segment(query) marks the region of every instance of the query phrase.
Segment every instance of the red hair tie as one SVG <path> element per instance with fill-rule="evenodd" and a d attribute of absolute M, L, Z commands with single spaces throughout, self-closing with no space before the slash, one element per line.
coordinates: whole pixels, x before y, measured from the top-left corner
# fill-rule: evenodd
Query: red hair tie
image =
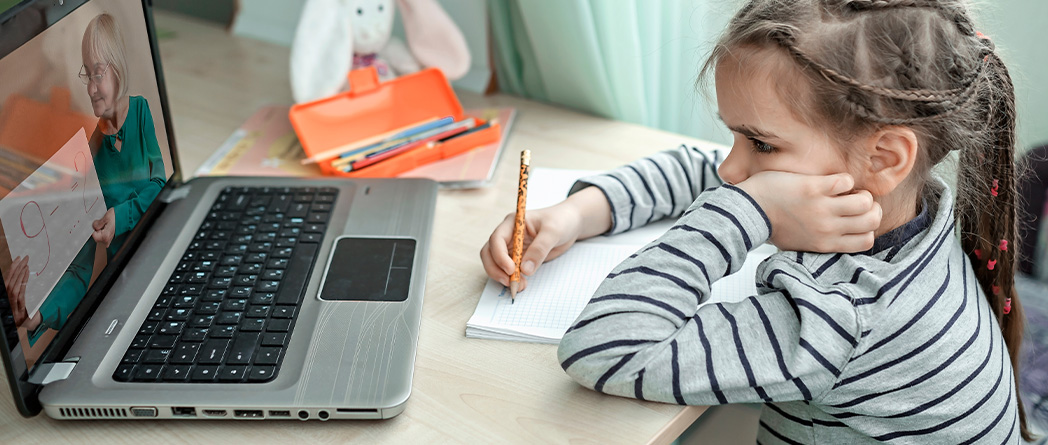
<path fill-rule="evenodd" d="M 990 260 L 989 262 L 988 260 L 987 266 L 989 270 L 993 270 L 997 262 L 997 260 Z"/>
<path fill-rule="evenodd" d="M 999 182 L 996 178 L 992 181 L 992 185 L 991 194 L 993 197 L 997 197 L 998 195 Z"/>
<path fill-rule="evenodd" d="M 1003 314 L 1007 315 L 1008 314 L 1009 314 L 1011 310 L 1011 306 L 1012 300 L 1010 296 L 1009 298 L 1007 298 L 1004 304 L 1003 310 Z"/>
<path fill-rule="evenodd" d="M 975 248 L 974 253 L 977 259 L 982 260 L 982 253 L 980 249 L 976 249 Z"/>
<path fill-rule="evenodd" d="M 1007 251 L 1008 249 L 1008 240 L 1004 239 L 1001 239 L 999 245 L 999 249 L 1003 251 Z"/>

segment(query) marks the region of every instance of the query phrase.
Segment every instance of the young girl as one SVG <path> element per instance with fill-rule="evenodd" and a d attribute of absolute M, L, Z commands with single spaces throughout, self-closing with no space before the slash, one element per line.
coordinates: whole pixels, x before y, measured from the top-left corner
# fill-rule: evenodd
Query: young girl
<path fill-rule="evenodd" d="M 735 136 L 734 145 L 718 168 L 713 156 L 683 146 L 579 182 L 561 205 L 528 213 L 528 244 L 522 269 L 528 275 L 580 239 L 604 233 L 614 234 L 666 217 L 680 217 L 672 229 L 615 268 L 563 338 L 558 351 L 563 368 L 583 385 L 604 393 L 682 404 L 764 403 L 759 436 L 760 443 L 857 443 L 872 440 L 931 443 L 1014 442 L 1030 437 L 1016 390 L 1015 364 L 1022 330 L 1022 310 L 1012 286 L 1015 257 L 1014 98 L 1010 77 L 989 40 L 976 33 L 964 4 L 947 0 L 753 0 L 737 13 L 703 70 L 714 74 L 719 115 Z M 783 250 L 762 263 L 756 275 L 758 294 L 737 303 L 707 303 L 712 282 L 739 269 L 750 250 L 769 240 Z M 506 285 L 514 265 L 507 252 L 512 219 L 498 226 L 480 253 L 488 275 Z M 953 151 L 960 152 L 956 193 L 930 171 Z"/>

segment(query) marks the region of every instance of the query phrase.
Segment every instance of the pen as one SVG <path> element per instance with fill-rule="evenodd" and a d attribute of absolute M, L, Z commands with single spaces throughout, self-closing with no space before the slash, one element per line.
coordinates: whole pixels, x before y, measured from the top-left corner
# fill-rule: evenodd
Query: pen
<path fill-rule="evenodd" d="M 517 203 L 512 242 L 512 256 L 515 266 L 514 271 L 510 278 L 510 287 L 511 303 L 515 302 L 515 298 L 519 285 L 521 270 L 521 263 L 523 247 L 525 211 L 530 159 L 530 150 L 522 150 L 517 195 Z"/>
<path fill-rule="evenodd" d="M 432 144 L 440 140 L 468 131 L 469 126 L 459 126 L 417 141 L 409 142 L 380 151 L 369 154 L 362 158 L 349 163 L 349 165 L 343 168 L 343 171 L 356 171 L 368 166 L 427 144 Z"/>

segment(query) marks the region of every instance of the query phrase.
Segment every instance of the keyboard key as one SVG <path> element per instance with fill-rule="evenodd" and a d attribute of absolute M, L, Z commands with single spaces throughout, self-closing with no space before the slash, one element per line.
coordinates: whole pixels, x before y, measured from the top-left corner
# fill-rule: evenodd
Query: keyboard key
<path fill-rule="evenodd" d="M 219 371 L 218 377 L 221 382 L 239 382 L 244 380 L 247 370 L 247 366 L 223 366 Z"/>
<path fill-rule="evenodd" d="M 294 317 L 296 306 L 288 305 L 279 305 L 274 308 L 273 313 L 273 318 L 284 318 L 289 319 Z"/>
<path fill-rule="evenodd" d="M 116 371 L 114 372 L 113 379 L 117 381 L 124 382 L 130 381 L 132 378 L 134 367 L 134 365 L 126 364 L 117 367 Z"/>
<path fill-rule="evenodd" d="M 259 333 L 241 333 L 234 341 L 226 360 L 226 364 L 231 365 L 245 365 L 250 364 L 254 353 L 257 348 L 259 337 Z"/>
<path fill-rule="evenodd" d="M 201 301 L 210 302 L 219 302 L 223 300 L 226 296 L 228 292 L 226 289 L 214 289 L 206 292 L 203 297 Z"/>
<path fill-rule="evenodd" d="M 269 316 L 270 310 L 270 306 L 262 305 L 252 305 L 247 312 L 247 317 L 258 318 L 265 318 Z"/>
<path fill-rule="evenodd" d="M 266 330 L 269 332 L 289 332 L 291 319 L 270 319 L 267 325 Z"/>
<path fill-rule="evenodd" d="M 221 302 L 215 301 L 202 301 L 197 304 L 194 313 L 200 315 L 213 315 L 217 313 L 220 307 Z"/>
<path fill-rule="evenodd" d="M 214 322 L 214 315 L 200 315 L 198 316 L 194 316 L 192 320 L 189 321 L 189 326 L 193 328 L 209 328 Z"/>
<path fill-rule="evenodd" d="M 182 297 L 175 297 L 173 303 L 172 307 L 177 308 L 193 308 L 200 296 L 184 296 Z"/>
<path fill-rule="evenodd" d="M 192 373 L 191 380 L 198 382 L 211 382 L 215 380 L 217 376 L 218 368 L 217 366 L 195 366 Z"/>
<path fill-rule="evenodd" d="M 299 241 L 303 243 L 318 243 L 322 240 L 323 236 L 322 234 L 314 233 L 307 233 L 300 237 Z"/>
<path fill-rule="evenodd" d="M 294 257 L 289 262 L 289 266 L 286 270 L 285 278 L 281 281 L 286 284 L 278 291 L 277 303 L 297 305 L 301 300 L 305 287 L 307 281 L 313 266 L 313 260 L 316 254 L 318 248 L 318 244 L 301 244 L 294 249 Z"/>
<path fill-rule="evenodd" d="M 263 382 L 271 380 L 275 376 L 276 368 L 273 366 L 252 366 L 248 376 L 248 380 L 254 382 Z"/>
<path fill-rule="evenodd" d="M 283 346 L 287 334 L 281 333 L 266 333 L 262 335 L 262 346 Z"/>
<path fill-rule="evenodd" d="M 162 365 L 154 364 L 143 364 L 135 367 L 133 375 L 133 380 L 139 382 L 149 382 L 156 381 L 162 370 Z"/>
<path fill-rule="evenodd" d="M 275 300 L 276 294 L 271 292 L 255 292 L 250 299 L 250 303 L 254 305 L 268 305 L 272 304 Z"/>
<path fill-rule="evenodd" d="M 222 363 L 229 345 L 230 341 L 226 339 L 211 339 L 204 343 L 204 344 L 201 348 L 196 361 L 201 364 L 218 364 Z"/>
<path fill-rule="evenodd" d="M 166 316 L 167 309 L 163 308 L 157 309 L 155 307 L 147 317 L 148 321 L 158 322 L 162 320 L 165 314 Z"/>
<path fill-rule="evenodd" d="M 190 309 L 178 308 L 169 309 L 165 317 L 165 320 L 170 321 L 185 321 L 189 318 L 191 311 Z"/>
<path fill-rule="evenodd" d="M 152 349 L 168 349 L 173 348 L 175 343 L 177 339 L 177 335 L 153 335 L 150 340 L 149 347 Z"/>
<path fill-rule="evenodd" d="M 310 224 L 305 224 L 302 228 L 302 233 L 316 233 L 323 234 L 326 229 L 326 225 L 324 224 L 308 223 Z"/>
<path fill-rule="evenodd" d="M 267 280 L 259 282 L 256 288 L 260 292 L 275 292 L 279 289 L 280 281 L 275 281 Z"/>
<path fill-rule="evenodd" d="M 190 374 L 191 367 L 188 365 L 170 365 L 165 367 L 162 377 L 164 381 L 175 382 L 183 382 L 187 380 Z"/>
<path fill-rule="evenodd" d="M 146 363 L 157 364 L 162 364 L 166 363 L 169 356 L 171 352 L 171 349 L 151 349 L 147 351 L 142 360 L 142 362 Z"/>
<path fill-rule="evenodd" d="M 255 364 L 262 365 L 274 365 L 278 363 L 282 348 L 278 347 L 264 347 L 260 348 L 255 358 Z"/>

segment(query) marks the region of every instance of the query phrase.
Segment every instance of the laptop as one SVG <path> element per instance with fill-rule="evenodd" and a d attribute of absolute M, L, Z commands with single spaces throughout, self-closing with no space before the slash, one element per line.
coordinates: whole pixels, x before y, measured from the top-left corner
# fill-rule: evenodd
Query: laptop
<path fill-rule="evenodd" d="M 149 0 L 26 0 L 0 13 L 0 242 L 0 348 L 14 400 L 23 416 L 44 412 L 55 419 L 379 419 L 402 413 L 410 393 L 437 188 L 434 181 L 411 179 L 336 179 L 209 177 L 182 181 Z"/>

